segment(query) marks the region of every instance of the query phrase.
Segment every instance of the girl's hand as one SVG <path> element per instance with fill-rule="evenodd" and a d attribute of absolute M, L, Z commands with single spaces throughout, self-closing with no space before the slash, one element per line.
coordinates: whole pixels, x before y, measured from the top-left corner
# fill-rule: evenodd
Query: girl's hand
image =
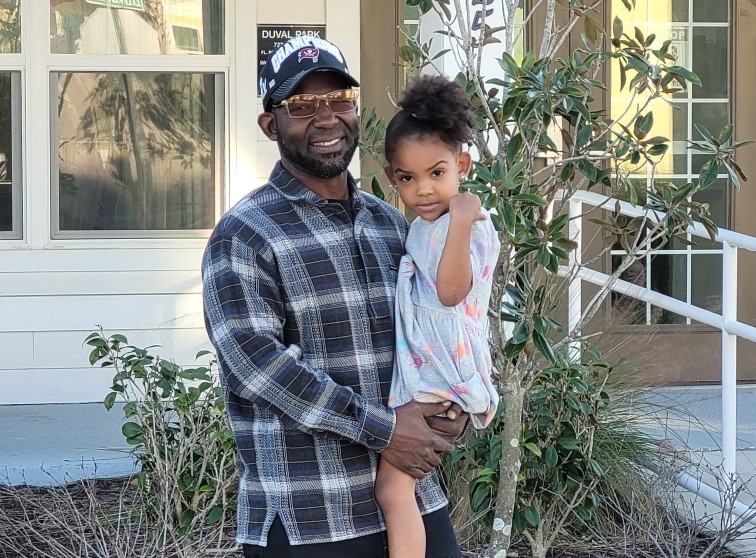
<path fill-rule="evenodd" d="M 475 221 L 485 219 L 485 215 L 481 212 L 481 203 L 479 197 L 470 192 L 464 192 L 455 195 L 449 199 L 449 208 L 450 218 L 459 219 L 465 222 L 473 223 Z"/>

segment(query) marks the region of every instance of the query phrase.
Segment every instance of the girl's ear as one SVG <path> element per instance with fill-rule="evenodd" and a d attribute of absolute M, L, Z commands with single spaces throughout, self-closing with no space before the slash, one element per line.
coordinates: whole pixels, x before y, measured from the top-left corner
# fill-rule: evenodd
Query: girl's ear
<path fill-rule="evenodd" d="M 394 176 L 393 169 L 389 166 L 388 165 L 384 167 L 384 171 L 389 180 L 392 185 L 396 186 L 395 178 Z"/>
<path fill-rule="evenodd" d="M 262 112 L 258 117 L 258 124 L 260 128 L 269 140 L 276 141 L 277 137 L 277 128 L 275 119 L 274 115 L 270 112 Z"/>
<path fill-rule="evenodd" d="M 458 157 L 458 171 L 460 178 L 467 178 L 471 170 L 472 166 L 472 159 L 470 153 L 464 150 Z"/>

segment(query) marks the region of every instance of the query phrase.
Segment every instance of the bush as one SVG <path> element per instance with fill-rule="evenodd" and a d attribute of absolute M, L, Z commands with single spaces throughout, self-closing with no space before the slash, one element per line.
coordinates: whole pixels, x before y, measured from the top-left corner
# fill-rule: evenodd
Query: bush
<path fill-rule="evenodd" d="M 238 479 L 235 460 L 236 450 L 221 391 L 214 371 L 215 361 L 211 358 L 207 365 L 186 368 L 151 353 L 153 347 L 141 348 L 129 345 L 125 336 L 118 334 L 108 337 L 100 330 L 89 335 L 84 343 L 92 347 L 89 359 L 92 365 L 111 366 L 116 370 L 110 390 L 103 403 L 109 411 L 118 400 L 123 401 L 124 422 L 122 432 L 142 468 L 136 479 L 145 496 L 146 513 L 154 535 L 166 541 L 175 536 L 195 536 L 209 528 L 222 533 L 226 521 L 234 517 Z M 207 350 L 197 354 L 197 359 L 211 355 Z"/>

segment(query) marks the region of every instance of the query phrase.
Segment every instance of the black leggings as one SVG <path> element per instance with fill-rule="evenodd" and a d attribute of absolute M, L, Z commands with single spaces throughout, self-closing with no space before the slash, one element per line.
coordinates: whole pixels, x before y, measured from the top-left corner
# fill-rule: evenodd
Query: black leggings
<path fill-rule="evenodd" d="M 276 516 L 268 535 L 268 547 L 244 544 L 244 558 L 387 558 L 387 540 L 384 532 L 332 543 L 323 543 L 291 546 L 280 519 Z M 461 558 L 461 552 L 446 508 L 422 516 L 427 533 L 426 558 Z"/>

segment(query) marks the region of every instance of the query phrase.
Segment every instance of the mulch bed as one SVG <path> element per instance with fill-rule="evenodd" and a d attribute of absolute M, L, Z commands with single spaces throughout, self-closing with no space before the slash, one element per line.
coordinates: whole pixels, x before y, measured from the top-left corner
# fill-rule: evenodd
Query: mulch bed
<path fill-rule="evenodd" d="M 28 486 L 10 488 L 0 484 L 0 558 L 41 558 L 48 555 L 38 549 L 44 546 L 37 546 L 37 550 L 26 550 L 22 553 L 12 549 L 28 547 L 28 542 L 14 525 L 28 521 L 37 522 L 47 536 L 56 538 L 56 525 L 51 523 L 41 510 L 60 510 L 63 515 L 73 506 L 81 510 L 92 510 L 91 498 L 94 493 L 98 512 L 110 513 L 127 508 L 138 500 L 139 493 L 131 478 L 103 479 L 70 484 L 63 488 L 37 487 Z M 549 554 L 550 558 L 645 558 L 658 556 L 658 552 L 651 548 L 633 548 L 599 549 L 588 542 L 553 549 Z M 229 543 L 225 550 L 216 553 L 203 550 L 201 556 L 209 558 L 242 558 L 241 550 L 232 550 L 233 543 Z M 531 554 L 527 546 L 521 542 L 515 544 L 508 555 L 509 557 L 530 558 Z M 694 542 L 694 551 L 687 555 L 697 557 L 708 545 L 709 541 L 702 537 Z M 485 555 L 483 552 L 467 551 L 464 558 L 478 558 Z M 734 554 L 723 551 L 715 556 L 719 558 L 735 558 Z M 57 540 L 65 540 L 65 537 L 57 536 Z M 64 488 L 69 494 L 63 495 Z M 232 540 L 233 534 L 229 533 Z"/>

